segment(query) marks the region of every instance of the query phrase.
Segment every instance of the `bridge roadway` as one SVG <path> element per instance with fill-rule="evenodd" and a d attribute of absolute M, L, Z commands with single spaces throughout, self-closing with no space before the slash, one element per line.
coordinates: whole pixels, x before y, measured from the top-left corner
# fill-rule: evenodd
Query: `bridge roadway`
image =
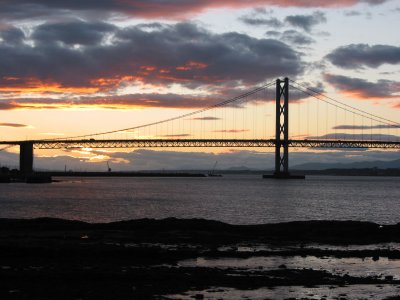
<path fill-rule="evenodd" d="M 20 175 L 25 176 L 31 174 L 33 171 L 34 149 L 69 149 L 92 148 L 152 148 L 175 147 L 242 147 L 246 148 L 257 147 L 261 148 L 274 147 L 277 156 L 283 147 L 306 148 L 330 149 L 347 148 L 363 148 L 400 149 L 400 142 L 380 141 L 359 141 L 337 140 L 288 140 L 287 143 L 283 140 L 269 139 L 230 139 L 226 140 L 222 139 L 133 139 L 109 140 L 86 139 L 82 140 L 37 140 L 15 141 L 0 141 L 0 145 L 4 145 L 3 150 L 9 146 L 19 146 L 20 150 Z M 275 171 L 275 178 L 291 178 L 288 171 L 283 173 Z M 281 159 L 279 155 L 277 163 L 278 167 Z"/>
<path fill-rule="evenodd" d="M 15 141 L 0 141 L 0 145 L 23 145 L 32 144 L 34 149 L 56 149 L 91 148 L 153 148 L 176 147 L 267 147 L 276 147 L 276 139 L 129 139 L 131 140 L 123 139 L 108 140 L 92 139 L 84 139 L 82 140 L 37 140 Z M 396 142 L 392 141 L 344 140 L 288 140 L 289 147 L 298 148 L 321 148 L 325 149 L 354 148 L 365 148 L 396 149 L 400 149 L 400 141 Z"/>

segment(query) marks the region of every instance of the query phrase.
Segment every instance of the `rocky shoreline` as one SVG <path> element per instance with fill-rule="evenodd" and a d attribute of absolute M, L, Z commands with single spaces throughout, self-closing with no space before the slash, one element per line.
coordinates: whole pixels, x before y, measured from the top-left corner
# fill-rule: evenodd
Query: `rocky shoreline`
<path fill-rule="evenodd" d="M 231 225 L 215 221 L 196 219 L 187 220 L 175 219 L 153 220 L 147 219 L 97 224 L 45 218 L 24 220 L 0 219 L 0 299 L 221 299 L 241 299 L 246 295 L 253 299 L 400 299 L 400 243 L 400 224 L 383 226 L 369 222 L 316 221 L 258 225 Z"/>

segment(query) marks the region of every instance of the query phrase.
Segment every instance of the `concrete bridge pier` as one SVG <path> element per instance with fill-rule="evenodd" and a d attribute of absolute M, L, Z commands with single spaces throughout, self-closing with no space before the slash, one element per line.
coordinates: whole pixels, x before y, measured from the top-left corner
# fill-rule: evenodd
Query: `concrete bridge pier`
<path fill-rule="evenodd" d="M 33 143 L 31 142 L 22 142 L 20 145 L 20 159 L 19 163 L 20 167 L 20 174 L 23 176 L 30 175 L 33 171 Z"/>

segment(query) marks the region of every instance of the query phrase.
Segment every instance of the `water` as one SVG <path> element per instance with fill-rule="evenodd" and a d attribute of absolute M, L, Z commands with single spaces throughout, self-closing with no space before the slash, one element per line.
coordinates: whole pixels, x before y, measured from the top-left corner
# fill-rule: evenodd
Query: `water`
<path fill-rule="evenodd" d="M 164 299 L 172 299 L 189 300 L 194 299 L 197 294 L 205 295 L 204 299 L 212 300 L 223 299 L 239 300 L 248 299 L 259 300 L 272 299 L 276 300 L 291 299 L 301 299 L 318 300 L 325 299 L 330 300 L 345 299 L 370 300 L 397 299 L 393 298 L 400 293 L 400 286 L 390 285 L 364 285 L 338 286 L 321 286 L 315 287 L 289 286 L 281 286 L 270 288 L 263 288 L 251 290 L 239 290 L 231 288 L 223 288 L 217 287 L 212 289 L 197 291 L 188 291 L 187 293 L 179 295 L 169 295 Z"/>
<path fill-rule="evenodd" d="M 253 224 L 302 220 L 355 220 L 370 221 L 382 224 L 394 224 L 400 221 L 400 177 L 356 177 L 308 176 L 306 180 L 290 180 L 286 181 L 261 179 L 260 175 L 232 175 L 223 177 L 201 178 L 60 178 L 61 182 L 49 184 L 0 184 L 0 218 L 11 218 L 53 217 L 94 222 L 106 222 L 120 220 L 143 218 L 164 218 L 168 217 L 187 218 L 201 218 L 217 220 L 233 224 Z"/>
<path fill-rule="evenodd" d="M 184 267 L 203 267 L 224 269 L 233 268 L 249 271 L 254 271 L 261 270 L 266 271 L 278 269 L 280 265 L 284 265 L 290 269 L 309 269 L 325 271 L 335 275 L 342 276 L 346 274 L 355 277 L 362 277 L 369 276 L 383 279 L 387 276 L 391 276 L 396 280 L 400 280 L 400 260 L 396 259 L 392 260 L 384 257 L 374 261 L 371 257 L 365 258 L 354 258 L 356 257 L 347 258 L 325 257 L 321 258 L 313 256 L 302 257 L 300 256 L 293 256 L 287 257 L 275 256 L 263 257 L 258 256 L 243 259 L 241 258 L 219 258 L 219 259 L 199 257 L 195 259 L 190 259 L 181 261 L 177 264 Z"/>

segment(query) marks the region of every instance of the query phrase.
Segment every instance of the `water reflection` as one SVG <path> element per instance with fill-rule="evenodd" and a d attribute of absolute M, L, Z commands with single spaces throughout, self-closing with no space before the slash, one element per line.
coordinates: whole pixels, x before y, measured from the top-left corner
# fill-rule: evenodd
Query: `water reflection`
<path fill-rule="evenodd" d="M 350 286 L 326 286 L 310 287 L 292 286 L 288 287 L 284 286 L 269 288 L 263 288 L 252 290 L 239 290 L 231 288 L 217 288 L 199 291 L 188 291 L 187 293 L 178 295 L 168 295 L 166 299 L 193 299 L 197 295 L 202 295 L 206 299 L 229 299 L 233 300 L 240 299 L 254 299 L 252 300 L 271 299 L 277 300 L 286 299 L 353 299 L 361 299 L 380 300 L 400 294 L 400 286 L 388 285 L 352 285 Z"/>
<path fill-rule="evenodd" d="M 227 176 L 220 178 L 70 178 L 58 183 L 39 185 L 15 184 L 2 184 L 0 196 L 0 217 L 8 218 L 54 217 L 95 222 L 106 222 L 120 220 L 143 218 L 164 218 L 168 217 L 213 219 L 233 224 L 252 224 L 317 219 L 356 220 L 372 221 L 383 224 L 393 224 L 399 222 L 400 208 L 397 201 L 400 197 L 399 178 L 389 177 L 350 177 L 310 176 L 305 180 L 281 181 L 260 179 L 260 176 Z"/>
<path fill-rule="evenodd" d="M 281 268 L 296 269 L 304 269 L 323 270 L 335 275 L 342 276 L 346 274 L 350 276 L 359 277 L 376 277 L 382 279 L 389 276 L 396 280 L 400 280 L 400 260 L 393 260 L 383 257 L 378 260 L 374 260 L 371 258 L 342 258 L 328 257 L 320 258 L 313 256 L 304 257 L 300 256 L 285 257 L 279 256 L 271 256 L 267 257 L 252 257 L 243 259 L 235 258 L 230 258 L 210 259 L 202 257 L 181 261 L 177 265 L 184 267 L 189 267 L 228 268 L 244 269 L 248 271 L 262 270 L 267 271 Z"/>

